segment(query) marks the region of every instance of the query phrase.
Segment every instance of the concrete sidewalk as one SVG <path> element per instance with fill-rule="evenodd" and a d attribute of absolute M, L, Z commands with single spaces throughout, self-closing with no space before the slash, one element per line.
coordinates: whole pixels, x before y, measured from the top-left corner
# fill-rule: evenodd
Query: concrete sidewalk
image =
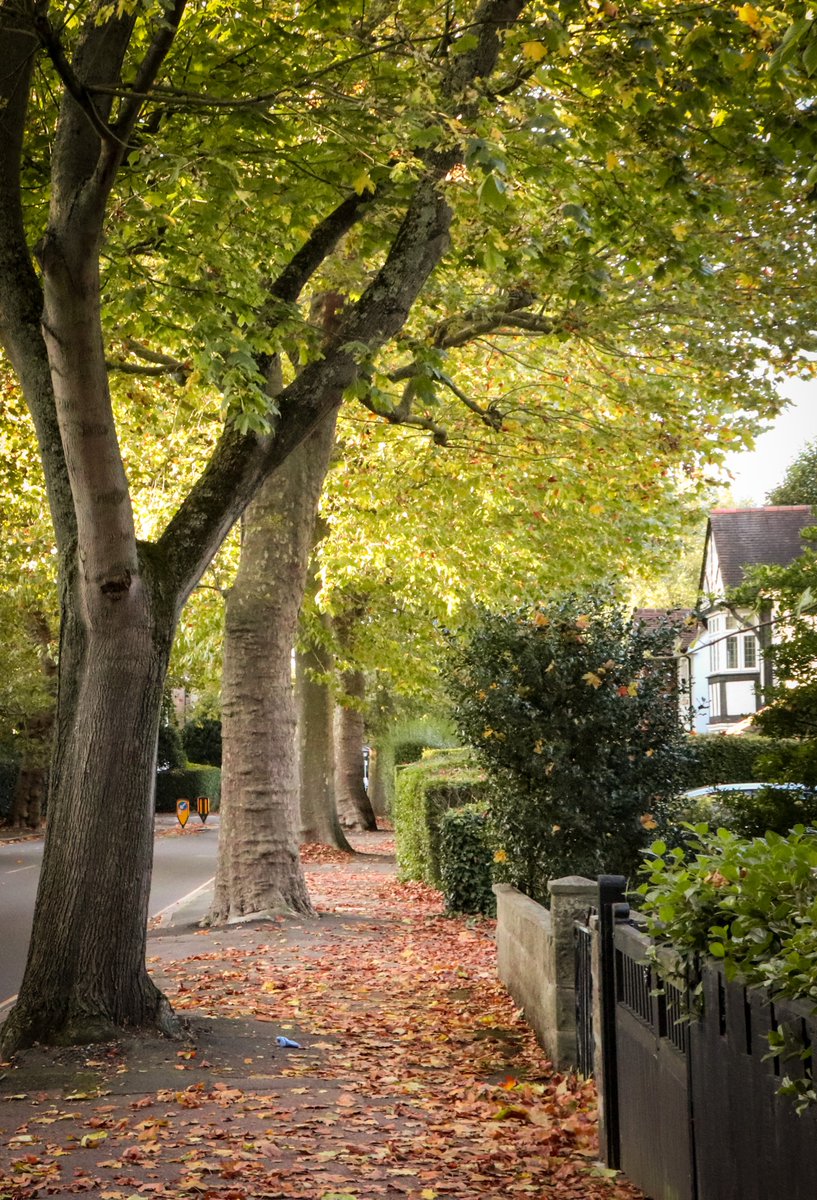
<path fill-rule="evenodd" d="M 327 852 L 305 865 L 319 919 L 291 917 L 213 930 L 198 929 L 200 907 L 194 903 L 149 937 L 149 967 L 188 1027 L 182 1040 L 132 1036 L 106 1046 L 30 1050 L 0 1069 L 0 1200 L 25 1200 L 82 1194 L 105 1200 L 131 1200 L 138 1196 L 207 1200 L 298 1197 L 304 1200 L 380 1200 L 533 1196 L 575 1200 L 633 1197 L 637 1194 L 597 1166 L 592 1085 L 552 1073 L 524 1022 L 496 980 L 492 921 L 445 917 L 438 894 L 420 884 L 397 884 L 390 834 L 374 834 L 355 841 L 368 853 L 352 858 Z"/>

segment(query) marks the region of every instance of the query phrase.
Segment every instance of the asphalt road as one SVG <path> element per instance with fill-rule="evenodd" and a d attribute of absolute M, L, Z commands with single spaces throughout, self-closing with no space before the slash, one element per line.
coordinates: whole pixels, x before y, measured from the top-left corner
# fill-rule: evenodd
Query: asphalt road
<path fill-rule="evenodd" d="M 25 964 L 43 849 L 42 839 L 0 845 L 0 1018 L 4 1015 L 19 986 Z M 154 918 L 213 878 L 216 866 L 218 819 L 211 817 L 203 830 L 177 837 L 157 836 L 154 845 L 154 864 L 149 913 Z M 199 824 L 194 816 L 190 823 Z M 174 828 L 169 821 L 165 828 Z"/>

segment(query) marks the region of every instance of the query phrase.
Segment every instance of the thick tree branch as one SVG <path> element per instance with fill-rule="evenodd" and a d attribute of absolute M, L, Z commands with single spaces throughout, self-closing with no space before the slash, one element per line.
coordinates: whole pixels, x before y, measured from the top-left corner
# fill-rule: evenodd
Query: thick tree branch
<path fill-rule="evenodd" d="M 191 364 L 160 352 L 154 351 L 134 340 L 128 339 L 124 344 L 142 363 L 132 363 L 117 359 L 106 361 L 107 370 L 121 373 L 157 377 L 171 375 L 183 383 L 192 370 Z"/>
<path fill-rule="evenodd" d="M 229 528 L 245 508 L 262 479 L 286 458 L 337 404 L 360 371 L 354 347 L 364 344 L 374 353 L 403 327 L 412 305 L 448 246 L 451 213 L 438 187 L 443 177 L 463 156 L 462 147 L 445 147 L 427 154 L 425 175 L 421 178 L 381 269 L 359 300 L 342 319 L 337 334 L 325 344 L 323 358 L 308 365 L 277 397 L 278 412 L 268 438 L 254 438 L 226 430 L 207 468 L 161 537 L 158 548 L 167 565 L 178 603 L 184 602 Z M 480 0 L 473 28 L 479 28 L 477 48 L 458 57 L 447 91 L 460 112 L 462 93 L 469 81 L 490 74 L 500 49 L 499 32 L 514 23 L 526 0 Z"/>
<path fill-rule="evenodd" d="M 173 44 L 186 7 L 187 0 L 175 0 L 171 8 L 163 13 L 159 26 L 137 72 L 132 91 L 122 103 L 115 128 L 117 136 L 121 142 L 126 142 L 132 132 L 144 105 L 145 101 Z"/>
<path fill-rule="evenodd" d="M 22 21 L 25 11 L 18 0 L 0 4 L 0 131 L 0 340 L 21 384 L 34 423 L 44 468 L 50 508 L 58 548 L 63 551 L 76 538 L 76 525 L 64 454 L 57 420 L 48 360 L 40 326 L 43 298 L 27 242 L 21 198 L 20 170 L 32 69 L 39 45 L 35 33 Z"/>
<path fill-rule="evenodd" d="M 40 13 L 33 18 L 32 25 L 42 46 L 45 50 L 67 91 L 77 104 L 98 136 L 102 141 L 117 145 L 120 139 L 101 115 L 91 94 L 77 76 L 67 58 L 60 40 L 46 14 Z"/>
<path fill-rule="evenodd" d="M 372 193 L 357 194 L 353 193 L 342 201 L 333 211 L 316 226 L 305 243 L 296 253 L 284 269 L 270 286 L 271 296 L 285 303 L 294 303 L 305 285 L 317 269 L 335 248 L 341 239 L 359 219 L 374 198 Z"/>

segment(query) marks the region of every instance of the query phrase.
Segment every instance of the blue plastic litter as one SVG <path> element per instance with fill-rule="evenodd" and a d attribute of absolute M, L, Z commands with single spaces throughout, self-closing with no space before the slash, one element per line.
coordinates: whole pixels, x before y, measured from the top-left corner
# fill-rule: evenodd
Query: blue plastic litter
<path fill-rule="evenodd" d="M 275 1038 L 277 1046 L 288 1048 L 293 1048 L 300 1049 L 301 1047 L 299 1043 L 284 1036 L 278 1036 Z"/>

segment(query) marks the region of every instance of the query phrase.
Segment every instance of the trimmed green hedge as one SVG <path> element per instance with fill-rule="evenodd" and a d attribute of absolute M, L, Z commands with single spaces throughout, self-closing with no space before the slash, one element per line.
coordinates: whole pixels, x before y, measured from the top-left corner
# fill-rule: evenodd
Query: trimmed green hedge
<path fill-rule="evenodd" d="M 490 846 L 485 807 L 471 804 L 444 812 L 440 820 L 439 854 L 442 888 L 448 912 L 483 914 L 491 916 L 496 915 L 496 900 L 492 889 L 493 877 L 493 854 Z"/>
<path fill-rule="evenodd" d="M 205 718 L 185 725 L 181 736 L 184 749 L 189 759 L 198 763 L 221 766 L 222 756 L 222 724 L 220 720 L 212 718 Z"/>
<path fill-rule="evenodd" d="M 747 782 L 763 778 L 762 770 L 756 769 L 757 760 L 772 749 L 778 743 L 774 740 L 756 735 L 738 735 L 707 734 L 689 737 L 688 744 L 690 759 L 686 787 L 693 788 L 713 784 Z"/>
<path fill-rule="evenodd" d="M 414 763 L 421 760 L 424 752 L 429 748 L 426 742 L 418 740 L 407 740 L 405 741 L 396 742 L 393 749 L 395 766 L 401 766 Z"/>
<path fill-rule="evenodd" d="M 184 798 L 193 802 L 199 797 L 205 796 L 210 799 L 212 811 L 217 811 L 220 803 L 221 785 L 221 772 L 218 767 L 200 764 L 191 764 L 185 768 L 177 768 L 157 773 L 156 798 L 156 813 L 175 813 L 177 800 Z"/>
<path fill-rule="evenodd" d="M 439 851 L 440 821 L 445 811 L 484 799 L 487 794 L 487 781 L 469 750 L 435 751 L 417 763 L 403 767 L 397 772 L 394 814 L 397 862 L 401 878 L 422 880 L 437 887 L 441 884 Z"/>

